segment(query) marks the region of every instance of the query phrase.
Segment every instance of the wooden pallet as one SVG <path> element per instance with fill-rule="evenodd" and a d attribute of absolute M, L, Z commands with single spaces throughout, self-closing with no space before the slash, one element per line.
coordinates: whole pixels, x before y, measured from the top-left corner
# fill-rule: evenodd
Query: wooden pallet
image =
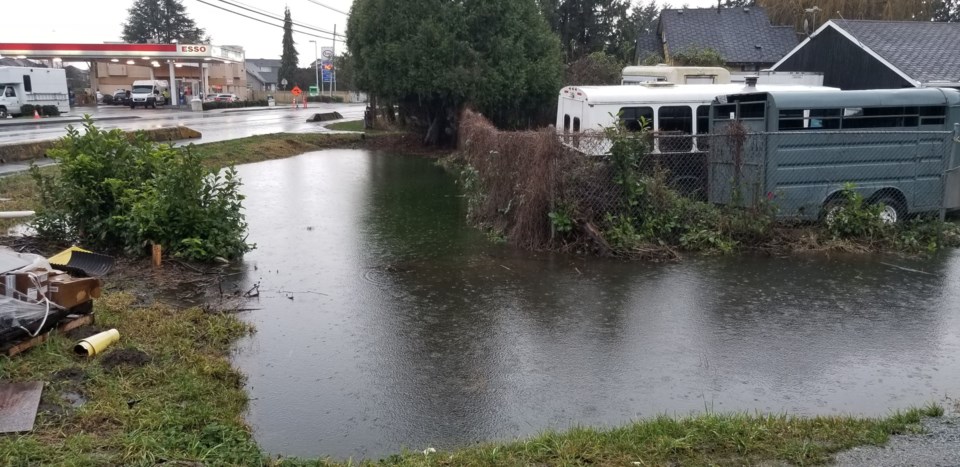
<path fill-rule="evenodd" d="M 58 324 L 56 328 L 47 331 L 35 337 L 26 339 L 16 343 L 7 345 L 0 348 L 0 352 L 6 356 L 11 357 L 37 346 L 47 341 L 51 333 L 55 332 L 64 333 L 77 328 L 95 323 L 94 314 L 85 314 L 83 315 L 69 315 Z"/>

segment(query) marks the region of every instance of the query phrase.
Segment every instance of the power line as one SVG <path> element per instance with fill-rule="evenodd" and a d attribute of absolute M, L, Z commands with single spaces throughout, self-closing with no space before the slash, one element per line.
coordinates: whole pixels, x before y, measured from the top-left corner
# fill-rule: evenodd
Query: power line
<path fill-rule="evenodd" d="M 222 10 L 245 18 L 282 29 L 284 28 L 284 26 L 275 24 L 264 20 L 246 15 L 202 0 L 196 0 L 197 2 Z M 332 36 L 324 36 L 302 31 L 290 29 L 299 34 L 322 39 L 334 40 Z"/>
<path fill-rule="evenodd" d="M 256 8 L 237 2 L 232 2 L 225 0 L 216 0 L 222 3 L 270 18 L 279 21 L 283 21 L 285 19 L 260 9 Z M 332 35 L 334 34 L 332 31 L 301 23 L 291 21 L 292 24 L 299 27 L 316 31 Z M 340 34 L 335 34 L 339 37 L 345 37 Z"/>
<path fill-rule="evenodd" d="M 319 2 L 315 0 L 306 0 L 317 5 L 338 13 L 348 16 L 349 16 L 349 13 L 343 11 L 329 6 Z"/>

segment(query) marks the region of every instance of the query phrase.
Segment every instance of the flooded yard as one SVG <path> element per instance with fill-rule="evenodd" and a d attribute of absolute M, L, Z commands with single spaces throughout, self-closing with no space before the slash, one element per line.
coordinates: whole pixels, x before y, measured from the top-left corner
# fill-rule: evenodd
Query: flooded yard
<path fill-rule="evenodd" d="M 952 250 L 935 258 L 909 260 L 888 256 L 800 255 L 787 258 L 744 256 L 689 258 L 674 264 L 652 264 L 525 252 L 492 243 L 465 224 L 466 208 L 451 177 L 429 160 L 336 149 L 240 167 L 251 237 L 258 249 L 247 255 L 243 289 L 260 282 L 261 300 L 244 317 L 256 325 L 257 333 L 239 345 L 233 361 L 247 376 L 251 401 L 248 419 L 264 451 L 291 456 L 380 457 L 402 449 L 451 448 L 489 440 L 504 440 L 574 425 L 610 426 L 660 414 L 679 415 L 707 410 L 879 415 L 960 393 L 960 253 Z"/>

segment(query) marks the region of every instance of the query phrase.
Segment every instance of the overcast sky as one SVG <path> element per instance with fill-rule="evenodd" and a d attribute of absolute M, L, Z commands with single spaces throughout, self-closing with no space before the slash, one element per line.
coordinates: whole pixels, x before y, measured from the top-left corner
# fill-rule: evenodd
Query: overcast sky
<path fill-rule="evenodd" d="M 3 25 L 0 29 L 0 42 L 99 43 L 120 40 L 121 24 L 134 0 L 97 0 L 82 2 L 71 0 L 36 0 L 35 2 L 19 1 L 3 1 Z M 242 45 L 248 58 L 279 58 L 281 51 L 282 29 L 239 16 L 206 4 L 201 1 L 245 14 L 279 26 L 283 22 L 270 19 L 215 0 L 183 0 L 189 16 L 210 34 L 215 45 Z M 293 22 L 330 32 L 336 24 L 338 34 L 345 30 L 347 19 L 345 15 L 316 4 L 322 4 L 348 13 L 353 0 L 293 0 L 285 0 L 291 10 Z M 312 38 L 322 45 L 331 45 L 330 38 L 319 39 L 295 32 L 294 37 L 300 56 L 301 66 L 307 66 L 314 58 L 313 44 L 309 43 Z M 275 0 L 223 0 L 230 3 L 247 6 L 270 13 L 278 18 L 283 16 L 283 3 Z M 716 0 L 686 0 L 669 2 L 675 5 L 687 5 L 691 7 L 705 7 L 715 5 Z M 341 42 L 337 43 L 338 52 L 346 46 Z M 305 32 L 316 32 L 309 29 L 300 28 Z M 328 38 L 330 34 L 316 33 Z"/>

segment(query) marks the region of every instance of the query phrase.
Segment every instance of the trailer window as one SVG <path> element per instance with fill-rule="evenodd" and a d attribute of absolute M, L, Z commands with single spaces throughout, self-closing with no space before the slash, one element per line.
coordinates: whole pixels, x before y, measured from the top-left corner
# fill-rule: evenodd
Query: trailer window
<path fill-rule="evenodd" d="M 892 107 L 844 108 L 842 128 L 847 129 L 893 128 L 908 127 L 917 127 L 919 119 L 919 111 L 918 107 L 907 106 L 909 107 Z"/>
<path fill-rule="evenodd" d="M 652 107 L 627 107 L 621 108 L 618 113 L 620 120 L 628 131 L 637 132 L 641 131 L 645 124 L 648 125 L 652 124 L 654 117 L 654 112 Z"/>
<path fill-rule="evenodd" d="M 805 128 L 805 123 L 804 115 L 805 111 L 802 109 L 786 109 L 779 112 L 779 125 L 778 127 L 779 131 L 788 131 L 801 130 Z"/>
<path fill-rule="evenodd" d="M 920 125 L 944 125 L 946 122 L 946 107 L 942 106 L 924 106 L 926 107 L 919 107 Z"/>
<path fill-rule="evenodd" d="M 745 103 L 741 102 L 739 110 L 740 114 L 739 119 L 763 119 L 765 115 L 765 102 L 753 102 Z"/>
<path fill-rule="evenodd" d="M 580 130 L 581 122 L 579 117 L 574 117 L 573 120 L 573 132 L 579 132 Z"/>
<path fill-rule="evenodd" d="M 707 105 L 702 105 L 697 108 L 697 115 L 696 122 L 697 120 L 696 134 L 709 134 L 709 119 L 710 107 Z"/>
<path fill-rule="evenodd" d="M 685 134 L 693 134 L 693 122 L 692 109 L 687 106 L 665 106 L 658 109 L 659 119 L 659 131 L 664 132 L 679 132 Z"/>
<path fill-rule="evenodd" d="M 735 119 L 736 104 L 725 104 L 721 105 L 716 105 L 714 108 L 714 120 L 730 120 Z"/>
<path fill-rule="evenodd" d="M 565 133 L 570 131 L 571 121 L 569 114 L 565 114 L 564 117 L 563 130 Z"/>
<path fill-rule="evenodd" d="M 25 92 L 32 92 L 32 87 L 31 80 L 29 75 L 23 75 L 23 84 Z"/>

